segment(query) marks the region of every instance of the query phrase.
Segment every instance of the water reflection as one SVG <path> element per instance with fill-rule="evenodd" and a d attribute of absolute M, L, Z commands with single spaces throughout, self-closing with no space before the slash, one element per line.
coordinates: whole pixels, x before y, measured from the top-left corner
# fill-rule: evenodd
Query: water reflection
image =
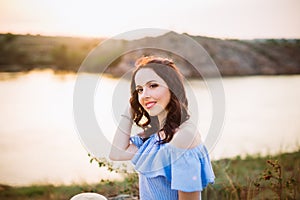
<path fill-rule="evenodd" d="M 94 164 L 90 164 L 86 151 L 80 143 L 73 123 L 72 104 L 74 82 L 76 78 L 74 74 L 55 74 L 50 71 L 35 71 L 28 73 L 0 73 L 0 84 L 0 138 L 0 177 L 1 183 L 15 185 L 46 182 L 55 183 L 96 182 L 104 178 L 120 178 L 116 175 L 108 173 Z M 255 77 L 225 78 L 224 83 L 226 98 L 226 120 L 222 136 L 211 153 L 212 159 L 259 153 L 263 154 L 294 150 L 299 147 L 300 141 L 299 135 L 300 125 L 299 121 L 300 117 L 300 89 L 300 76 L 253 76 Z M 118 83 L 118 79 L 102 78 L 105 87 L 98 88 L 95 98 L 95 110 L 98 122 L 101 126 L 108 140 L 112 139 L 117 120 L 112 111 L 111 104 L 114 89 Z M 199 127 L 204 140 L 209 128 L 211 117 L 211 109 L 210 94 L 203 82 L 192 80 L 190 84 L 198 102 L 198 108 L 193 108 L 199 115 Z"/>

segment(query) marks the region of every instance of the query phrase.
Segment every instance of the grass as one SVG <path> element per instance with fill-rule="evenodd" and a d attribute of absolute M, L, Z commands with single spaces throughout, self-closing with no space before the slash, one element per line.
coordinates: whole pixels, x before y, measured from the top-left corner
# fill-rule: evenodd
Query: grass
<path fill-rule="evenodd" d="M 300 199 L 300 149 L 292 153 L 283 153 L 273 156 L 267 156 L 263 157 L 258 155 L 254 156 L 249 155 L 244 158 L 238 157 L 230 159 L 224 159 L 212 162 L 216 177 L 215 184 L 208 186 L 202 193 L 202 199 Z M 137 174 L 127 174 L 123 182 L 112 182 L 108 180 L 99 180 L 98 184 L 92 185 L 86 184 L 65 186 L 41 185 L 36 185 L 25 187 L 13 187 L 0 185 L 0 199 L 10 200 L 29 199 L 35 200 L 54 199 L 56 200 L 69 199 L 76 194 L 83 192 L 96 192 L 108 197 L 112 197 L 121 194 L 129 194 L 133 196 L 138 196 L 138 181 Z"/>
<path fill-rule="evenodd" d="M 203 194 L 203 199 L 300 199 L 300 189 L 298 185 L 300 182 L 300 150 L 297 151 L 292 153 L 284 153 L 274 156 L 268 156 L 264 157 L 258 156 L 248 156 L 244 159 L 237 157 L 233 159 L 225 159 L 213 162 L 214 170 L 217 178 L 215 184 L 207 188 Z"/>
<path fill-rule="evenodd" d="M 12 187 L 0 185 L 0 199 L 3 200 L 47 200 L 64 200 L 69 199 L 76 194 L 83 192 L 95 192 L 103 195 L 107 197 L 111 197 L 116 196 L 120 194 L 124 194 L 125 192 L 130 194 L 127 187 L 126 180 L 123 182 L 112 182 L 108 180 L 103 180 L 99 183 L 94 185 L 87 184 L 77 185 L 71 185 L 67 186 L 63 185 L 59 186 L 49 185 L 36 185 L 24 187 Z M 132 193 L 132 195 L 138 195 L 133 193 Z"/>

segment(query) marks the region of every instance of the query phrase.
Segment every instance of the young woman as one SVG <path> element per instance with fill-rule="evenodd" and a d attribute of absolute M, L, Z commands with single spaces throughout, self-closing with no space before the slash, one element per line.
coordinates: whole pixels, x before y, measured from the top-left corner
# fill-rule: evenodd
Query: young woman
<path fill-rule="evenodd" d="M 181 74 L 178 69 L 172 61 L 164 58 L 156 57 L 143 57 L 136 61 L 136 69 L 133 74 L 131 82 L 131 92 L 130 105 L 122 116 L 114 138 L 112 148 L 110 154 L 110 159 L 115 160 L 131 160 L 139 174 L 139 181 L 140 199 L 145 200 L 197 200 L 201 199 L 201 191 L 206 187 L 208 183 L 213 183 L 215 178 L 207 150 L 201 141 L 201 137 L 196 127 L 189 118 L 188 109 L 188 104 Z M 131 137 L 131 130 L 133 122 L 143 128 L 143 132 Z"/>

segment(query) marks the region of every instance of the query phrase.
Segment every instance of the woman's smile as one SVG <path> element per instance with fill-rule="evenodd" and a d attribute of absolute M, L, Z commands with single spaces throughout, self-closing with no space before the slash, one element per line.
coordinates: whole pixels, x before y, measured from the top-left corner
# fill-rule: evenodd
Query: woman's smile
<path fill-rule="evenodd" d="M 145 103 L 145 107 L 149 110 L 154 106 L 155 106 L 156 102 L 155 101 L 152 101 Z"/>

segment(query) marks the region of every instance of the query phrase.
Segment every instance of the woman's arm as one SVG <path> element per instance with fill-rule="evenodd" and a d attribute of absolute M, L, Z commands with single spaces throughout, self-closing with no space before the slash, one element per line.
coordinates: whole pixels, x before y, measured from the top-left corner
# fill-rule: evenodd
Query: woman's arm
<path fill-rule="evenodd" d="M 201 196 L 199 191 L 193 192 L 188 192 L 178 191 L 178 194 L 179 200 L 200 200 L 201 198 Z"/>
<path fill-rule="evenodd" d="M 114 137 L 109 157 L 110 159 L 116 161 L 120 161 L 131 160 L 134 155 L 137 151 L 138 149 L 134 144 L 130 144 L 130 137 L 132 125 L 132 122 L 129 108 L 120 116 L 122 116 L 119 124 Z"/>
<path fill-rule="evenodd" d="M 171 144 L 178 148 L 185 149 L 189 149 L 193 148 L 197 146 L 201 143 L 201 136 L 195 125 L 190 121 L 185 121 L 179 128 L 177 132 L 174 136 L 174 137 L 170 143 Z M 189 192 L 178 191 L 179 200 L 200 200 L 201 198 L 201 191 Z"/>

